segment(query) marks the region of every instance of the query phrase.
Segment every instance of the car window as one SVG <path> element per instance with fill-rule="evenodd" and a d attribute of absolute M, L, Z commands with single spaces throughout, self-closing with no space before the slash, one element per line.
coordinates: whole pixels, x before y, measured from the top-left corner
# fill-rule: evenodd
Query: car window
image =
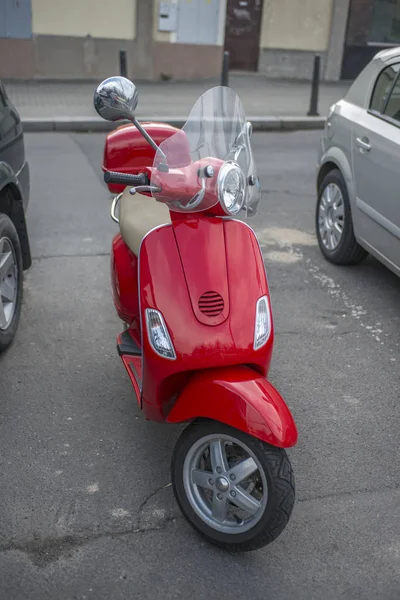
<path fill-rule="evenodd" d="M 388 103 L 383 114 L 388 117 L 400 122 L 400 79 L 397 79 L 396 83 L 392 90 Z"/>
<path fill-rule="evenodd" d="M 400 63 L 397 63 L 386 68 L 380 73 L 376 81 L 370 104 L 370 110 L 380 113 L 384 112 L 387 101 L 394 82 L 400 70 Z"/>

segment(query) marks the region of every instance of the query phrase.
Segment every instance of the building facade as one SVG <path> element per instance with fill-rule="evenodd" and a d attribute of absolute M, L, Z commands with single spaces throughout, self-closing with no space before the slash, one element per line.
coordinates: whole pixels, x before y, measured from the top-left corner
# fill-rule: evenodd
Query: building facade
<path fill-rule="evenodd" d="M 0 0 L 0 77 L 7 78 L 97 79 L 120 71 L 120 52 L 126 53 L 127 73 L 130 77 L 148 79 L 170 78 L 179 79 L 191 79 L 213 77 L 219 73 L 223 53 L 226 0 L 171 0 L 164 2 L 157 0 L 116 0 L 112 4 L 106 0 L 12 0 Z"/>
<path fill-rule="evenodd" d="M 310 79 L 312 71 L 314 54 L 320 54 L 322 61 L 322 78 L 326 80 L 353 79 L 375 53 L 388 46 L 400 44 L 400 0 L 116 0 L 112 4 L 106 0 L 0 0 L 0 77 L 32 79 L 97 79 L 119 72 L 121 52 L 126 63 L 128 76 L 137 79 L 193 79 L 218 77 L 224 49 L 230 52 L 232 70 L 258 71 L 272 78 Z"/>

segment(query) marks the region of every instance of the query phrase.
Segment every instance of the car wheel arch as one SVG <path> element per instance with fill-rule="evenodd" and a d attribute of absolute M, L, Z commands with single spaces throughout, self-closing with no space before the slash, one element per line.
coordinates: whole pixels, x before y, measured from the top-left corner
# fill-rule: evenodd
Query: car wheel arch
<path fill-rule="evenodd" d="M 340 171 L 345 181 L 347 188 L 352 209 L 355 203 L 355 189 L 351 166 L 348 159 L 343 151 L 336 147 L 332 147 L 322 158 L 320 162 L 320 166 L 317 177 L 317 193 L 319 194 L 321 184 L 328 173 L 335 169 Z"/>
<path fill-rule="evenodd" d="M 31 255 L 28 235 L 22 198 L 17 185 L 11 181 L 0 187 L 0 212 L 8 216 L 13 223 L 17 231 L 21 246 L 23 265 L 24 270 L 28 269 L 31 265 Z"/>
<path fill-rule="evenodd" d="M 320 167 L 317 178 L 317 192 L 319 192 L 321 185 L 328 173 L 334 170 L 339 168 L 337 164 L 331 161 L 327 161 Z"/>

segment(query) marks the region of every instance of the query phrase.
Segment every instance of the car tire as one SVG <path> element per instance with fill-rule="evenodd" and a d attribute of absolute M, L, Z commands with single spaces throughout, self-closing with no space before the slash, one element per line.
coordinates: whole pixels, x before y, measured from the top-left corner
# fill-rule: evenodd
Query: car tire
<path fill-rule="evenodd" d="M 20 317 L 22 303 L 23 287 L 23 277 L 22 254 L 19 238 L 16 230 L 10 218 L 4 214 L 0 214 L 0 322 L 0 352 L 5 351 L 10 345 L 15 337 Z"/>
<path fill-rule="evenodd" d="M 336 265 L 355 265 L 365 259 L 368 254 L 366 250 L 359 245 L 355 238 L 348 191 L 343 176 L 337 168 L 328 173 L 320 185 L 316 210 L 316 232 L 319 246 L 322 253 L 327 260 Z M 331 201 L 334 194 L 338 202 Z M 329 209 L 334 218 L 329 217 Z"/>

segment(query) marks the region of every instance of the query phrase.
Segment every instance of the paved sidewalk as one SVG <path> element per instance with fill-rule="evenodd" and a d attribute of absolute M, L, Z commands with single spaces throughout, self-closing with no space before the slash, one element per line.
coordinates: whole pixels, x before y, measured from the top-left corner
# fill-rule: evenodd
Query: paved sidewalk
<path fill-rule="evenodd" d="M 49 123 L 56 119 L 65 125 L 61 128 L 67 129 L 70 122 L 97 122 L 97 115 L 93 107 L 93 93 L 96 86 L 96 82 L 69 82 L 11 81 L 6 83 L 7 91 L 24 121 L 31 124 L 40 121 Z M 310 98 L 310 82 L 268 80 L 260 74 L 231 74 L 229 84 L 240 95 L 248 118 L 275 122 L 281 117 L 290 122 L 295 118 L 304 119 L 307 115 Z M 188 115 L 193 104 L 202 93 L 220 82 L 213 80 L 197 82 L 143 82 L 138 84 L 139 102 L 137 113 L 138 118 L 184 121 Z M 321 83 L 319 98 L 319 112 L 322 117 L 326 116 L 329 106 L 343 96 L 349 87 L 349 82 Z"/>

